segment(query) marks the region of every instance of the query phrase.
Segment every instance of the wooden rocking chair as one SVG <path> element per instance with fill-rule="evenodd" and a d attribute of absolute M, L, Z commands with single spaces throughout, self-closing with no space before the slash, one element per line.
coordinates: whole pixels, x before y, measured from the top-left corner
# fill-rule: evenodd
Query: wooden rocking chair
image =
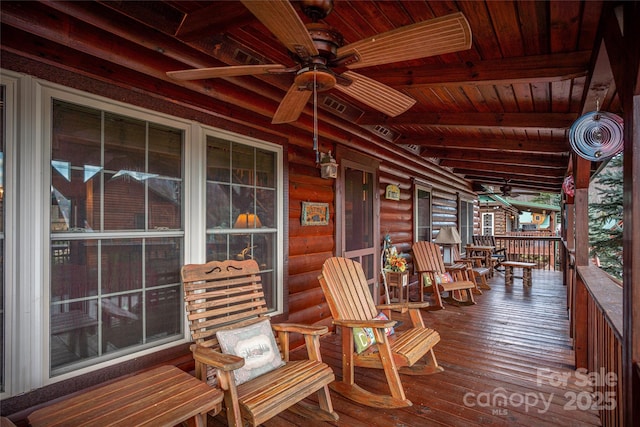
<path fill-rule="evenodd" d="M 258 264 L 253 260 L 215 262 L 185 265 L 181 271 L 190 331 L 195 344 L 191 346 L 195 362 L 195 373 L 198 378 L 221 388 L 224 392 L 224 409 L 227 415 L 228 425 L 240 427 L 247 423 L 252 426 L 257 426 L 287 409 L 304 416 L 326 421 L 336 421 L 338 416 L 333 409 L 328 387 L 335 379 L 332 369 L 320 359 L 320 336 L 328 332 L 328 327 L 293 324 L 272 324 L 271 327 L 276 334 L 276 342 L 267 324 L 267 334 L 263 332 L 255 338 L 246 339 L 246 327 L 260 323 L 263 327 L 267 311 Z M 280 366 L 238 385 L 233 371 L 245 365 L 245 359 L 232 354 L 224 354 L 218 337 L 234 333 L 232 342 L 254 361 L 267 354 Z M 289 361 L 289 333 L 304 334 L 309 359 Z M 317 393 L 318 405 L 301 401 L 313 393 Z M 273 342 L 273 347 L 265 346 L 264 342 Z"/>
<path fill-rule="evenodd" d="M 412 406 L 412 402 L 406 398 L 399 374 L 426 375 L 444 371 L 438 365 L 432 348 L 440 341 L 439 333 L 425 326 L 419 309 L 429 307 L 429 302 L 409 303 L 394 303 L 375 306 L 361 264 L 346 258 L 333 257 L 325 261 L 319 280 L 332 314 L 334 325 L 341 327 L 342 341 L 342 382 L 337 381 L 329 385 L 333 390 L 350 399 L 367 406 L 393 408 Z M 370 368 L 383 369 L 391 394 L 375 394 L 355 384 L 355 366 Z M 358 354 L 354 348 L 354 328 L 369 328 L 375 338 L 375 344 Z M 411 327 L 388 336 L 385 328 L 392 328 L 396 323 L 391 317 L 393 311 L 409 314 Z M 383 312 L 388 320 L 374 320 Z M 417 363 L 425 356 L 426 361 Z"/>
<path fill-rule="evenodd" d="M 430 288 L 434 295 L 437 305 L 444 310 L 443 300 L 454 305 L 470 305 L 475 304 L 472 290 L 476 289 L 475 281 L 470 280 L 468 273 L 468 266 L 464 263 L 459 263 L 448 266 L 445 266 L 439 246 L 435 243 L 424 241 L 419 241 L 414 243 L 412 247 L 414 266 L 419 276 L 421 292 Z M 445 273 L 449 273 L 454 281 L 447 281 L 443 278 Z M 448 293 L 448 296 L 443 296 L 442 293 Z M 461 297 L 466 293 L 466 298 Z M 461 296 L 455 297 L 456 293 Z"/>
<path fill-rule="evenodd" d="M 469 256 L 469 253 L 464 257 L 460 255 L 457 245 L 452 246 L 453 252 L 453 259 L 455 263 L 465 263 L 468 267 L 469 276 L 473 278 L 479 293 L 481 293 L 479 289 L 485 289 L 490 290 L 491 288 L 487 281 L 487 276 L 491 276 L 491 269 L 483 266 L 482 263 L 482 257 L 476 256 Z"/>

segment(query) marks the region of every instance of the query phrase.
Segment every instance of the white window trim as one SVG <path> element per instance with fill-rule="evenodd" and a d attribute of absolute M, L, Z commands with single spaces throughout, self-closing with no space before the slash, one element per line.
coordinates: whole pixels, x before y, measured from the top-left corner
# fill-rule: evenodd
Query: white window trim
<path fill-rule="evenodd" d="M 284 281 L 284 202 L 284 179 L 283 162 L 284 151 L 282 146 L 253 138 L 202 125 L 202 136 L 199 140 L 203 145 L 200 157 L 205 160 L 199 181 L 203 187 L 200 192 L 202 219 L 198 222 L 203 226 L 196 236 L 202 240 L 199 244 L 201 249 L 198 253 L 203 257 L 189 262 L 205 263 L 206 253 L 206 192 L 206 141 L 209 136 L 248 145 L 260 149 L 266 150 L 276 154 L 276 190 L 277 194 L 276 209 L 276 259 L 275 264 L 277 269 L 276 282 L 277 289 L 276 308 L 268 315 L 276 315 L 284 313 L 284 290 L 282 285 Z"/>
<path fill-rule="evenodd" d="M 189 342 L 190 333 L 185 321 L 184 336 L 178 340 L 51 377 L 49 366 L 49 291 L 50 263 L 49 250 L 50 192 L 51 112 L 52 98 L 100 109 L 108 112 L 168 125 L 184 131 L 184 206 L 190 207 L 183 212 L 184 242 L 184 262 L 204 262 L 206 255 L 206 135 L 212 135 L 268 149 L 277 155 L 277 267 L 278 298 L 276 314 L 281 313 L 284 305 L 283 287 L 284 267 L 284 175 L 283 166 L 284 150 L 281 146 L 99 96 L 21 74 L 0 70 L 1 81 L 7 88 L 7 143 L 5 159 L 13 159 L 14 164 L 5 162 L 5 179 L 7 186 L 5 277 L 7 285 L 5 291 L 6 316 L 5 391 L 0 397 L 10 397 L 119 363 Z"/>
<path fill-rule="evenodd" d="M 413 237 L 414 241 L 418 241 L 418 222 L 419 210 L 417 201 L 418 199 L 418 192 L 422 191 L 426 192 L 430 194 L 430 216 L 429 220 L 431 232 L 433 235 L 433 223 L 432 219 L 433 215 L 433 209 L 432 204 L 433 196 L 432 192 L 433 188 L 431 185 L 415 182 L 414 186 L 413 201 L 414 199 L 413 214 L 414 219 L 413 224 Z"/>
<path fill-rule="evenodd" d="M 482 213 L 481 222 L 481 235 L 485 235 L 485 225 L 484 220 L 485 216 L 489 216 L 491 219 L 491 231 L 490 235 L 494 235 L 495 229 L 495 218 L 494 213 L 488 213 L 484 212 L 486 213 Z"/>
<path fill-rule="evenodd" d="M 17 316 L 19 311 L 15 309 L 17 298 L 16 255 L 16 202 L 17 194 L 16 187 L 17 163 L 18 97 L 19 74 L 0 70 L 0 85 L 5 86 L 5 129 L 4 176 L 3 175 L 5 217 L 4 240 L 5 249 L 4 256 L 4 343 L 3 347 L 4 355 L 4 391 L 0 393 L 0 400 L 11 396 L 16 383 L 20 380 L 21 374 L 14 366 L 14 360 L 20 360 L 20 350 L 13 345 L 16 335 Z"/>

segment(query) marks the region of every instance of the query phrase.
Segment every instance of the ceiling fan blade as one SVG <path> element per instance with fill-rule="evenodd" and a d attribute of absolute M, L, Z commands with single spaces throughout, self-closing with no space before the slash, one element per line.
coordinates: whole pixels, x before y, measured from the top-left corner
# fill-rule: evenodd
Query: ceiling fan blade
<path fill-rule="evenodd" d="M 461 12 L 452 14 L 402 27 L 343 46 L 338 51 L 339 57 L 355 52 L 361 60 L 347 66 L 353 69 L 416 59 L 455 52 L 471 48 L 472 38 L 471 30 L 468 21 Z"/>
<path fill-rule="evenodd" d="M 297 120 L 312 94 L 310 90 L 299 89 L 298 84 L 294 83 L 289 89 L 287 93 L 281 102 L 272 120 L 272 124 L 277 124 L 293 122 Z"/>
<path fill-rule="evenodd" d="M 166 73 L 169 77 L 178 80 L 193 80 L 213 78 L 263 74 L 276 71 L 282 71 L 286 70 L 286 66 L 279 64 L 261 64 L 259 65 L 252 65 L 230 66 L 195 69 L 175 71 L 170 71 Z"/>
<path fill-rule="evenodd" d="M 349 86 L 335 85 L 334 88 L 383 113 L 389 116 L 394 117 L 406 111 L 414 105 L 416 100 L 386 85 L 367 77 L 351 71 L 347 71 L 341 75 L 353 81 Z"/>
<path fill-rule="evenodd" d="M 307 29 L 292 5 L 288 0 L 271 0 L 267 1 L 261 0 L 242 0 L 242 2 L 252 14 L 266 26 L 272 34 L 286 46 L 288 50 L 297 54 L 302 57 L 320 55 Z"/>

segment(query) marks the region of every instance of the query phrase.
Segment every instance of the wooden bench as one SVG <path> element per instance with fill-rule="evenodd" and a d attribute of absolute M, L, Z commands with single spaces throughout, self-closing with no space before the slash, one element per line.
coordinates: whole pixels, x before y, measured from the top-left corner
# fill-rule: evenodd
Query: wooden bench
<path fill-rule="evenodd" d="M 305 417 L 332 422 L 337 421 L 338 415 L 333 409 L 328 386 L 336 379 L 332 369 L 322 361 L 320 350 L 320 337 L 328 332 L 328 327 L 288 323 L 272 324 L 266 328 L 268 333 L 275 332 L 277 347 L 269 345 L 273 338 L 264 333 L 259 336 L 250 337 L 237 335 L 233 345 L 243 355 L 224 353 L 220 335 L 237 334 L 249 327 L 263 325 L 269 312 L 264 295 L 259 267 L 255 260 L 213 262 L 203 264 L 191 264 L 183 266 L 181 272 L 191 337 L 196 342 L 191 347 L 195 361 L 195 373 L 198 378 L 223 389 L 225 396 L 223 409 L 226 413 L 229 427 L 258 426 L 287 409 Z M 250 379 L 238 384 L 241 374 L 235 375 L 234 371 L 242 367 L 255 368 L 256 363 L 267 358 L 275 361 L 274 353 L 285 362 L 274 369 Z M 304 337 L 308 358 L 300 360 L 289 360 L 290 334 L 300 334 Z M 315 403 L 304 399 L 315 394 Z"/>
<path fill-rule="evenodd" d="M 223 394 L 219 389 L 212 388 L 185 372 L 174 366 L 161 366 L 161 367 L 99 387 L 34 411 L 28 417 L 31 427 L 50 426 L 64 426 L 69 427 L 84 426 L 174 426 L 193 418 L 197 427 L 207 427 L 207 414 L 220 412 Z"/>
<path fill-rule="evenodd" d="M 513 284 L 514 275 L 513 270 L 515 268 L 523 268 L 523 273 L 522 277 L 524 286 L 532 286 L 532 268 L 537 265 L 534 263 L 521 262 L 511 261 L 503 261 L 501 265 L 505 267 L 505 285 L 509 285 Z"/>

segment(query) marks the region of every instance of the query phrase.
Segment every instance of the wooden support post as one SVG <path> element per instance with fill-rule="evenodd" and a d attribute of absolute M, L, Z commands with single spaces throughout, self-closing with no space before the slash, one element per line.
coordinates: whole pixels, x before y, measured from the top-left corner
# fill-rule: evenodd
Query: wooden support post
<path fill-rule="evenodd" d="M 590 161 L 576 156 L 574 163 L 575 199 L 575 246 L 576 266 L 589 266 L 588 197 L 590 174 Z M 588 334 L 587 291 L 580 279 L 576 276 L 576 282 L 573 305 L 574 309 L 573 321 L 574 327 L 574 339 L 575 361 L 576 368 L 588 368 Z"/>

